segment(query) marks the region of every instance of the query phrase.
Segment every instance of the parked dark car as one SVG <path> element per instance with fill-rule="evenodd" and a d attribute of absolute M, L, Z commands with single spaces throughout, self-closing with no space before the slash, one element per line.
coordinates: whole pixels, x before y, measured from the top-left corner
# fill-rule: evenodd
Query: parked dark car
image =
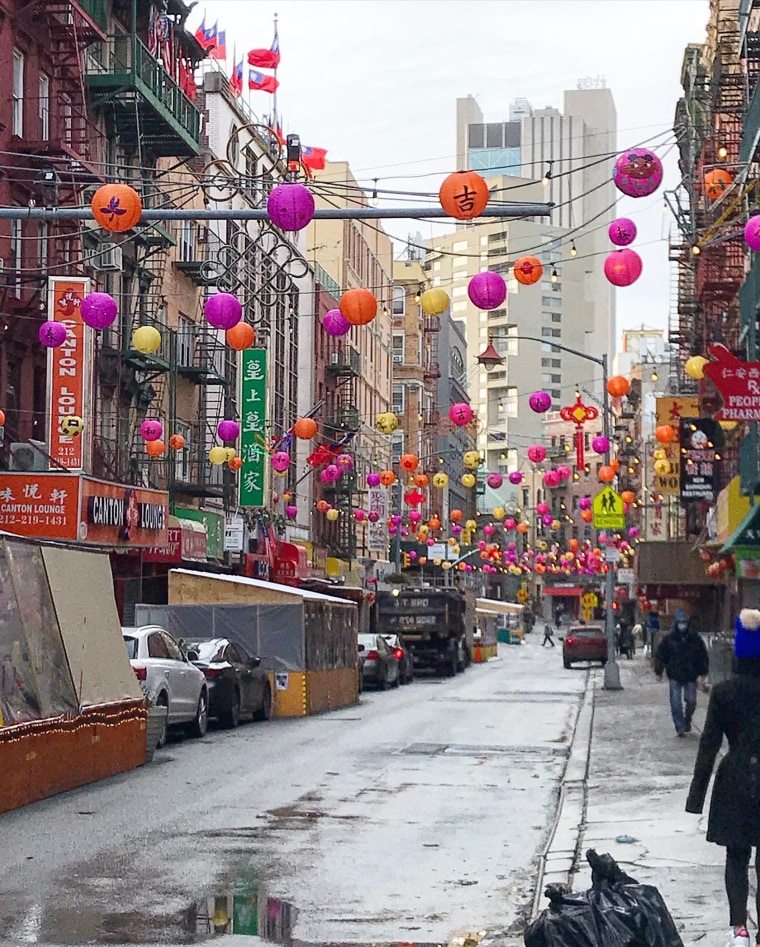
<path fill-rule="evenodd" d="M 402 637 L 397 634 L 383 634 L 383 636 L 393 651 L 395 658 L 399 661 L 400 682 L 402 685 L 410 683 L 414 680 L 413 654 L 406 645 Z"/>
<path fill-rule="evenodd" d="M 361 633 L 358 637 L 358 647 L 361 661 L 363 656 L 362 673 L 364 687 L 368 684 L 374 684 L 379 690 L 386 690 L 389 686 L 398 687 L 400 682 L 399 662 L 385 638 L 381 635 Z"/>
<path fill-rule="evenodd" d="M 586 625 L 572 624 L 567 631 L 563 643 L 563 662 L 565 668 L 570 668 L 574 662 L 598 661 L 605 667 L 608 657 L 608 652 L 606 632 L 604 627 L 599 625 Z"/>
<path fill-rule="evenodd" d="M 242 719 L 269 720 L 272 709 L 272 694 L 268 672 L 262 668 L 260 658 L 249 655 L 240 644 L 223 638 L 186 643 L 187 650 L 197 652 L 198 657 L 193 662 L 203 673 L 207 680 L 209 697 L 209 714 L 224 725 L 232 728 L 237 727 Z"/>

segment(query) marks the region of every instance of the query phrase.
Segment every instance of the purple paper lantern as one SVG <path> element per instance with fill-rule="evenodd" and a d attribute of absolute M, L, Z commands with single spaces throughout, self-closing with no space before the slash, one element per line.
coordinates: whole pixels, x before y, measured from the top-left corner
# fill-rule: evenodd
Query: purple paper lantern
<path fill-rule="evenodd" d="M 452 405 L 449 410 L 449 417 L 453 424 L 459 427 L 466 425 L 473 419 L 474 413 L 470 405 L 464 402 L 460 402 Z"/>
<path fill-rule="evenodd" d="M 366 480 L 368 486 L 373 488 L 379 486 L 381 480 L 379 474 L 375 472 L 372 472 L 367 475 Z"/>
<path fill-rule="evenodd" d="M 158 419 L 146 419 L 141 423 L 140 430 L 140 435 L 144 441 L 149 442 L 159 440 L 163 434 L 163 425 Z"/>
<path fill-rule="evenodd" d="M 224 442 L 231 442 L 236 441 L 240 434 L 240 427 L 238 423 L 232 420 L 222 420 L 218 425 L 217 430 L 218 438 Z"/>
<path fill-rule="evenodd" d="M 297 507 L 292 504 L 288 504 L 285 509 L 286 517 L 291 520 L 295 519 L 297 515 Z"/>
<path fill-rule="evenodd" d="M 744 233 L 745 241 L 751 250 L 755 252 L 760 252 L 760 215 L 755 215 L 748 220 L 745 226 Z"/>
<path fill-rule="evenodd" d="M 290 464 L 290 457 L 288 453 L 284 451 L 278 451 L 273 454 L 271 458 L 271 465 L 275 471 L 282 473 L 286 470 Z"/>
<path fill-rule="evenodd" d="M 468 295 L 473 304 L 478 308 L 484 310 L 492 310 L 499 307 L 505 300 L 507 293 L 506 283 L 502 276 L 492 271 L 486 271 L 474 275 L 470 280 L 468 286 Z"/>
<path fill-rule="evenodd" d="M 217 293 L 207 299 L 204 310 L 205 316 L 209 324 L 218 329 L 226 330 L 235 326 L 242 319 L 242 306 L 240 302 L 234 295 L 227 293 Z"/>
<path fill-rule="evenodd" d="M 409 558 L 413 560 L 417 558 L 417 553 L 414 549 L 409 552 Z"/>
<path fill-rule="evenodd" d="M 572 476 L 572 472 L 571 468 L 567 465 L 561 465 L 556 469 L 561 481 L 568 480 Z"/>
<path fill-rule="evenodd" d="M 640 277 L 643 267 L 643 263 L 640 256 L 634 251 L 628 248 L 610 252 L 604 262 L 604 273 L 609 282 L 615 286 L 622 287 L 631 285 Z"/>
<path fill-rule="evenodd" d="M 399 534 L 402 538 L 407 538 L 409 534 L 409 530 L 405 527 L 401 527 Z M 370 514 L 370 518 L 371 516 L 373 514 Z M 379 519 L 379 514 L 378 517 Z"/>
<path fill-rule="evenodd" d="M 378 522 L 380 519 L 380 515 L 378 511 L 374 510 L 368 513 L 368 517 L 369 522 L 374 523 Z"/>
<path fill-rule="evenodd" d="M 351 328 L 351 324 L 345 319 L 340 310 L 336 308 L 327 311 L 323 317 L 322 322 L 323 327 L 328 334 L 333 337 L 338 337 L 347 334 Z"/>
<path fill-rule="evenodd" d="M 502 486 L 503 482 L 503 476 L 497 472 L 493 472 L 488 475 L 487 480 L 487 485 L 493 489 L 497 489 Z"/>
<path fill-rule="evenodd" d="M 267 209 L 271 222 L 282 230 L 292 232 L 301 230 L 307 226 L 314 217 L 315 207 L 314 197 L 309 189 L 301 184 L 293 182 L 286 182 L 276 186 L 270 193 L 267 203 Z"/>
<path fill-rule="evenodd" d="M 654 193 L 662 182 L 663 174 L 663 169 L 661 161 L 654 153 L 647 149 L 634 148 L 626 151 L 617 158 L 612 173 L 614 183 L 620 191 L 628 196 L 636 198 L 644 197 Z"/>
<path fill-rule="evenodd" d="M 596 435 L 592 441 L 592 449 L 598 454 L 606 454 L 610 449 L 610 441 L 605 435 Z"/>
<path fill-rule="evenodd" d="M 523 478 L 523 474 L 519 471 L 514 471 L 510 473 L 508 478 L 511 484 L 518 485 L 522 482 Z"/>
<path fill-rule="evenodd" d="M 578 502 L 578 506 L 580 510 L 586 510 L 591 509 L 592 505 L 592 501 L 590 497 L 581 497 Z"/>
<path fill-rule="evenodd" d="M 335 462 L 336 466 L 344 473 L 352 471 L 354 467 L 354 461 L 352 455 L 345 453 L 337 455 Z"/>
<path fill-rule="evenodd" d="M 336 464 L 329 464 L 321 471 L 320 476 L 323 483 L 331 483 L 337 480 L 340 476 L 340 470 Z"/>
<path fill-rule="evenodd" d="M 66 327 L 63 323 L 51 320 L 43 323 L 39 329 L 39 339 L 42 344 L 49 348 L 56 348 L 62 345 L 65 340 L 67 335 L 67 331 Z"/>
<path fill-rule="evenodd" d="M 547 526 L 551 526 L 554 517 L 550 514 L 545 514 L 542 518 L 543 525 Z"/>
<path fill-rule="evenodd" d="M 557 487 L 560 483 L 560 476 L 558 471 L 554 469 L 545 471 L 543 478 L 543 481 L 546 486 L 552 488 Z"/>
<path fill-rule="evenodd" d="M 102 330 L 108 327 L 117 319 L 118 309 L 115 299 L 107 293 L 93 292 L 86 296 L 82 301 L 80 308 L 80 312 L 82 319 L 87 325 L 96 330 Z"/>
<path fill-rule="evenodd" d="M 399 514 L 393 514 L 390 519 L 392 524 L 396 526 L 400 526 L 402 521 L 402 516 Z"/>
<path fill-rule="evenodd" d="M 527 455 L 531 462 L 537 464 L 541 463 L 546 457 L 546 449 L 541 445 L 533 445 L 528 448 Z"/>
<path fill-rule="evenodd" d="M 610 241 L 617 246 L 624 247 L 632 243 L 637 234 L 637 229 L 634 221 L 628 218 L 623 217 L 615 220 L 609 225 L 608 232 Z"/>
<path fill-rule="evenodd" d="M 529 405 L 532 410 L 537 413 L 546 413 L 551 407 L 552 401 L 551 396 L 545 391 L 539 390 L 532 393 L 529 398 Z"/>
<path fill-rule="evenodd" d="M 451 525 L 451 532 L 453 536 L 459 536 L 463 530 L 462 526 L 458 524 Z"/>

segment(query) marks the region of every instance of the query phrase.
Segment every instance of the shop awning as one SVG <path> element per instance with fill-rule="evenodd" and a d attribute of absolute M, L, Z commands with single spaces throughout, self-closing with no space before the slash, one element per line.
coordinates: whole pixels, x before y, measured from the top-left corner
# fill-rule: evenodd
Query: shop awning
<path fill-rule="evenodd" d="M 206 545 L 207 541 L 207 533 L 206 526 L 200 522 L 183 518 L 177 518 L 181 529 L 181 559 L 187 561 L 205 561 L 207 557 Z"/>
<path fill-rule="evenodd" d="M 760 548 L 760 503 L 753 505 L 720 550 L 722 554 L 729 553 L 736 547 Z"/>
<path fill-rule="evenodd" d="M 523 605 L 503 601 L 484 598 L 476 598 L 476 613 L 500 615 L 507 614 L 521 614 L 524 609 Z"/>
<path fill-rule="evenodd" d="M 542 594 L 546 596 L 563 597 L 580 597 L 584 592 L 584 588 L 577 586 L 543 586 Z"/>

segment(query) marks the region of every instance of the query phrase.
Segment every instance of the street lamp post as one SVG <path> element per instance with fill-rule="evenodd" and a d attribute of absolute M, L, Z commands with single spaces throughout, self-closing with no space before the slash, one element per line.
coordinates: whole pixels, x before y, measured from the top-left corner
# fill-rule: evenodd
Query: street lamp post
<path fill-rule="evenodd" d="M 605 622 L 608 647 L 608 659 L 604 669 L 604 681 L 603 686 L 605 690 L 622 690 L 619 666 L 616 660 L 616 648 L 613 604 L 614 590 L 614 575 L 612 565 L 608 563 L 608 568 L 605 577 Z M 552 339 L 549 344 L 558 349 L 600 366 L 602 370 L 603 392 L 603 431 L 609 445 L 610 440 L 609 395 L 607 388 L 608 376 L 608 361 L 606 352 L 599 358 L 557 343 Z M 491 338 L 488 347 L 477 360 L 481 364 L 489 371 L 499 364 L 503 364 L 504 358 L 493 347 Z M 523 340 L 544 343 L 547 339 L 520 334 L 508 336 L 509 340 Z M 609 464 L 610 457 L 609 448 L 605 453 L 605 463 Z"/>

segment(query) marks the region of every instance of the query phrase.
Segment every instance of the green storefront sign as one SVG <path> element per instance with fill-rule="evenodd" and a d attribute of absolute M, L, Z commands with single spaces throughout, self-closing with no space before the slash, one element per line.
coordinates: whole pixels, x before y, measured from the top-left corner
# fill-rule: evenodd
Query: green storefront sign
<path fill-rule="evenodd" d="M 179 507 L 175 507 L 172 512 L 179 518 L 201 523 L 205 525 L 207 533 L 206 552 L 208 558 L 224 559 L 224 543 L 225 521 L 224 515 L 202 509 Z"/>
<path fill-rule="evenodd" d="M 267 353 L 265 349 L 247 349 L 242 352 L 240 391 L 241 429 L 240 455 L 243 465 L 239 473 L 240 492 L 239 501 L 241 507 L 260 507 L 264 505 L 267 454 L 266 447 L 266 379 Z"/>

